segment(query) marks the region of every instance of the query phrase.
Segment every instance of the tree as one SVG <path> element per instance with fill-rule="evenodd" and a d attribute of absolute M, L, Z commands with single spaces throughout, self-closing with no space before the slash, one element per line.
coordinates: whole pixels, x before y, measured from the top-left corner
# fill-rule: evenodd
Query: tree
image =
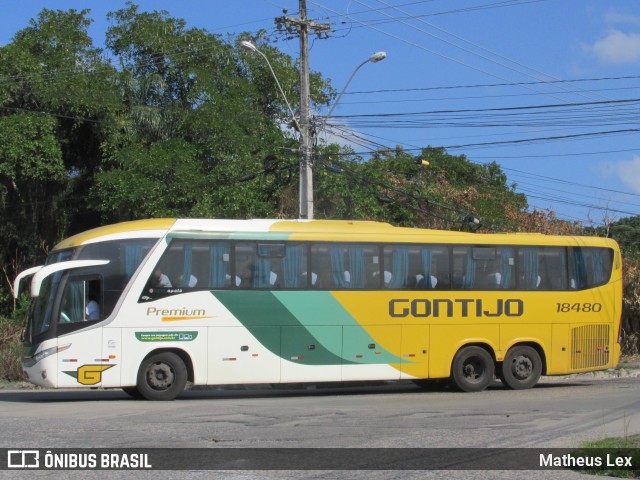
<path fill-rule="evenodd" d="M 468 225 L 469 217 L 478 217 L 485 229 L 515 229 L 513 218 L 526 210 L 527 204 L 525 195 L 516 193 L 514 185 L 509 186 L 505 175 L 497 164 L 479 165 L 469 162 L 464 155 L 454 156 L 447 154 L 444 149 L 427 147 L 419 155 L 414 155 L 398 147 L 394 150 L 379 150 L 368 161 L 347 152 L 340 152 L 336 146 L 328 146 L 315 164 L 320 170 L 317 175 L 316 208 L 320 217 L 358 218 L 375 219 L 399 225 L 433 228 L 460 229 Z M 427 160 L 430 165 L 424 166 L 421 160 Z"/>
<path fill-rule="evenodd" d="M 111 83 L 113 69 L 101 57 L 101 52 L 94 47 L 87 31 L 91 21 L 87 18 L 88 11 L 56 11 L 45 9 L 24 29 L 18 32 L 11 43 L 0 48 L 0 208 L 4 221 L 0 229 L 0 254 L 7 277 L 11 278 L 22 261 L 31 265 L 67 231 L 69 225 L 74 224 L 81 229 L 93 226 L 91 218 L 84 215 L 84 200 L 100 162 L 101 125 L 118 107 L 118 99 Z"/>
<path fill-rule="evenodd" d="M 239 182 L 248 174 L 262 172 L 266 159 L 276 158 L 278 164 L 289 165 L 295 162 L 296 139 L 283 126 L 290 120 L 289 114 L 265 64 L 241 51 L 236 44 L 199 29 L 188 28 L 183 20 L 172 18 L 166 11 L 142 13 L 132 3 L 110 15 L 112 25 L 107 33 L 107 48 L 120 60 L 119 85 L 128 111 L 113 128 L 103 147 L 106 154 L 93 196 L 105 222 L 149 216 L 201 216 L 233 218 L 271 216 L 287 210 L 280 201 L 288 186 L 279 182 Z M 297 70 L 289 57 L 266 45 L 263 37 L 254 38 L 268 55 L 281 82 L 289 90 L 297 88 Z M 314 89 L 316 101 L 327 102 L 330 95 L 329 85 L 317 75 Z"/>

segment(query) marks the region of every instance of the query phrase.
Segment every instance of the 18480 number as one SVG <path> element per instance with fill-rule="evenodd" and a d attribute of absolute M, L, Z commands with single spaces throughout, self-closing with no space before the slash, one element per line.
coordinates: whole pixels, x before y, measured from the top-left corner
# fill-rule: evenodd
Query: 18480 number
<path fill-rule="evenodd" d="M 557 312 L 560 313 L 580 312 L 589 313 L 599 313 L 602 309 L 602 303 L 557 303 Z"/>

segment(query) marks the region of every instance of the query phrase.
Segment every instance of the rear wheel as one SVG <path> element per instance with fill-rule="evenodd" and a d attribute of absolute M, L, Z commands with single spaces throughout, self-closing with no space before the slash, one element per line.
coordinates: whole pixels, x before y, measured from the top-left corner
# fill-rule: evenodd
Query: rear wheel
<path fill-rule="evenodd" d="M 541 358 L 537 351 L 533 348 L 528 346 L 516 346 L 509 351 L 502 364 L 500 379 L 506 387 L 513 389 L 525 389 L 532 388 L 538 381 L 542 372 L 542 363 Z"/>
<path fill-rule="evenodd" d="M 453 386 L 459 390 L 467 392 L 476 392 L 481 391 L 488 387 L 494 379 L 495 367 L 493 359 L 489 353 L 481 347 L 475 346 L 471 346 L 460 349 L 454 358 L 452 366 L 452 380 Z"/>
<path fill-rule="evenodd" d="M 137 389 L 142 396 L 149 400 L 173 400 L 183 391 L 186 385 L 188 375 L 186 367 L 182 359 L 176 354 L 169 352 L 165 352 L 148 357 L 141 365 L 138 373 L 137 382 Z"/>

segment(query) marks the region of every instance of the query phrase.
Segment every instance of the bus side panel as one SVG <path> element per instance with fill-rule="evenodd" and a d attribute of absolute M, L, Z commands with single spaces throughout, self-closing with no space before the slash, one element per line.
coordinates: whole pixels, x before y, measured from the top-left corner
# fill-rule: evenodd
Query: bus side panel
<path fill-rule="evenodd" d="M 121 363 L 122 359 L 122 329 L 106 327 L 102 329 L 102 358 L 114 366 L 103 372 L 102 379 L 102 387 L 120 387 L 121 383 L 122 367 Z"/>
<path fill-rule="evenodd" d="M 495 352 L 499 344 L 500 336 L 500 326 L 496 324 L 482 324 L 476 325 L 458 324 L 456 325 L 433 325 L 431 328 L 431 335 L 430 339 L 431 349 L 431 356 L 429 364 L 429 378 L 446 378 L 450 376 L 453 359 L 457 351 L 464 346 L 470 344 L 486 344 Z"/>
<path fill-rule="evenodd" d="M 342 380 L 348 381 L 369 380 L 396 380 L 400 378 L 400 370 L 389 366 L 395 364 L 401 361 L 401 357 L 397 357 L 393 352 L 399 352 L 401 344 L 401 325 L 385 325 L 383 326 L 343 326 L 343 357 Z"/>
<path fill-rule="evenodd" d="M 99 328 L 94 328 L 58 337 L 58 347 L 70 346 L 66 349 L 61 351 L 57 354 L 58 370 L 57 388 L 74 388 L 87 386 L 94 387 L 102 387 L 102 378 L 105 371 L 114 366 L 108 362 L 103 362 L 101 351 L 101 341 L 103 329 Z"/>
<path fill-rule="evenodd" d="M 281 326 L 253 326 L 251 332 L 243 326 L 236 327 L 209 327 L 209 367 L 208 384 L 273 383 L 280 383 L 280 334 Z"/>
<path fill-rule="evenodd" d="M 198 327 L 188 324 L 181 324 L 177 327 L 168 327 L 164 326 L 139 328 L 122 328 L 122 343 L 123 353 L 122 361 L 121 386 L 128 386 L 136 385 L 138 372 L 141 364 L 145 357 L 155 351 L 165 351 L 169 350 L 183 352 L 191 361 L 194 371 L 194 384 L 199 385 L 206 384 L 207 378 L 207 357 L 208 339 L 206 327 Z"/>
<path fill-rule="evenodd" d="M 314 325 L 316 326 L 282 326 L 282 360 L 281 379 L 282 383 L 325 381 L 340 381 L 342 374 L 342 326 Z"/>
<path fill-rule="evenodd" d="M 429 351 L 430 345 L 429 339 L 430 325 L 402 325 L 402 343 L 401 352 L 404 363 L 401 366 L 401 379 L 426 378 L 429 376 L 429 355 L 432 353 Z"/>
<path fill-rule="evenodd" d="M 546 324 L 527 324 L 523 325 L 509 324 L 502 324 L 500 327 L 500 354 L 497 360 L 502 360 L 512 346 L 518 344 L 526 343 L 539 345 L 548 357 L 551 350 L 552 340 L 552 325 Z"/>
<path fill-rule="evenodd" d="M 548 375 L 561 374 L 569 372 L 570 368 L 570 326 L 566 324 L 554 324 L 552 327 L 552 339 L 551 350 L 547 355 L 547 369 L 546 371 Z"/>

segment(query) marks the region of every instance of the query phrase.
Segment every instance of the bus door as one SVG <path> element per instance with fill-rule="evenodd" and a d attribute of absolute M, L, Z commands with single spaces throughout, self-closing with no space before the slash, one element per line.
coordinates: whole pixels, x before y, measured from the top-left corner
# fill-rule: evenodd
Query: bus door
<path fill-rule="evenodd" d="M 58 343 L 58 387 L 101 386 L 103 372 L 113 367 L 108 361 L 102 358 L 102 329 L 96 325 L 101 319 L 100 307 L 102 279 L 97 275 L 80 275 L 71 272 L 65 281 L 56 320 Z"/>

